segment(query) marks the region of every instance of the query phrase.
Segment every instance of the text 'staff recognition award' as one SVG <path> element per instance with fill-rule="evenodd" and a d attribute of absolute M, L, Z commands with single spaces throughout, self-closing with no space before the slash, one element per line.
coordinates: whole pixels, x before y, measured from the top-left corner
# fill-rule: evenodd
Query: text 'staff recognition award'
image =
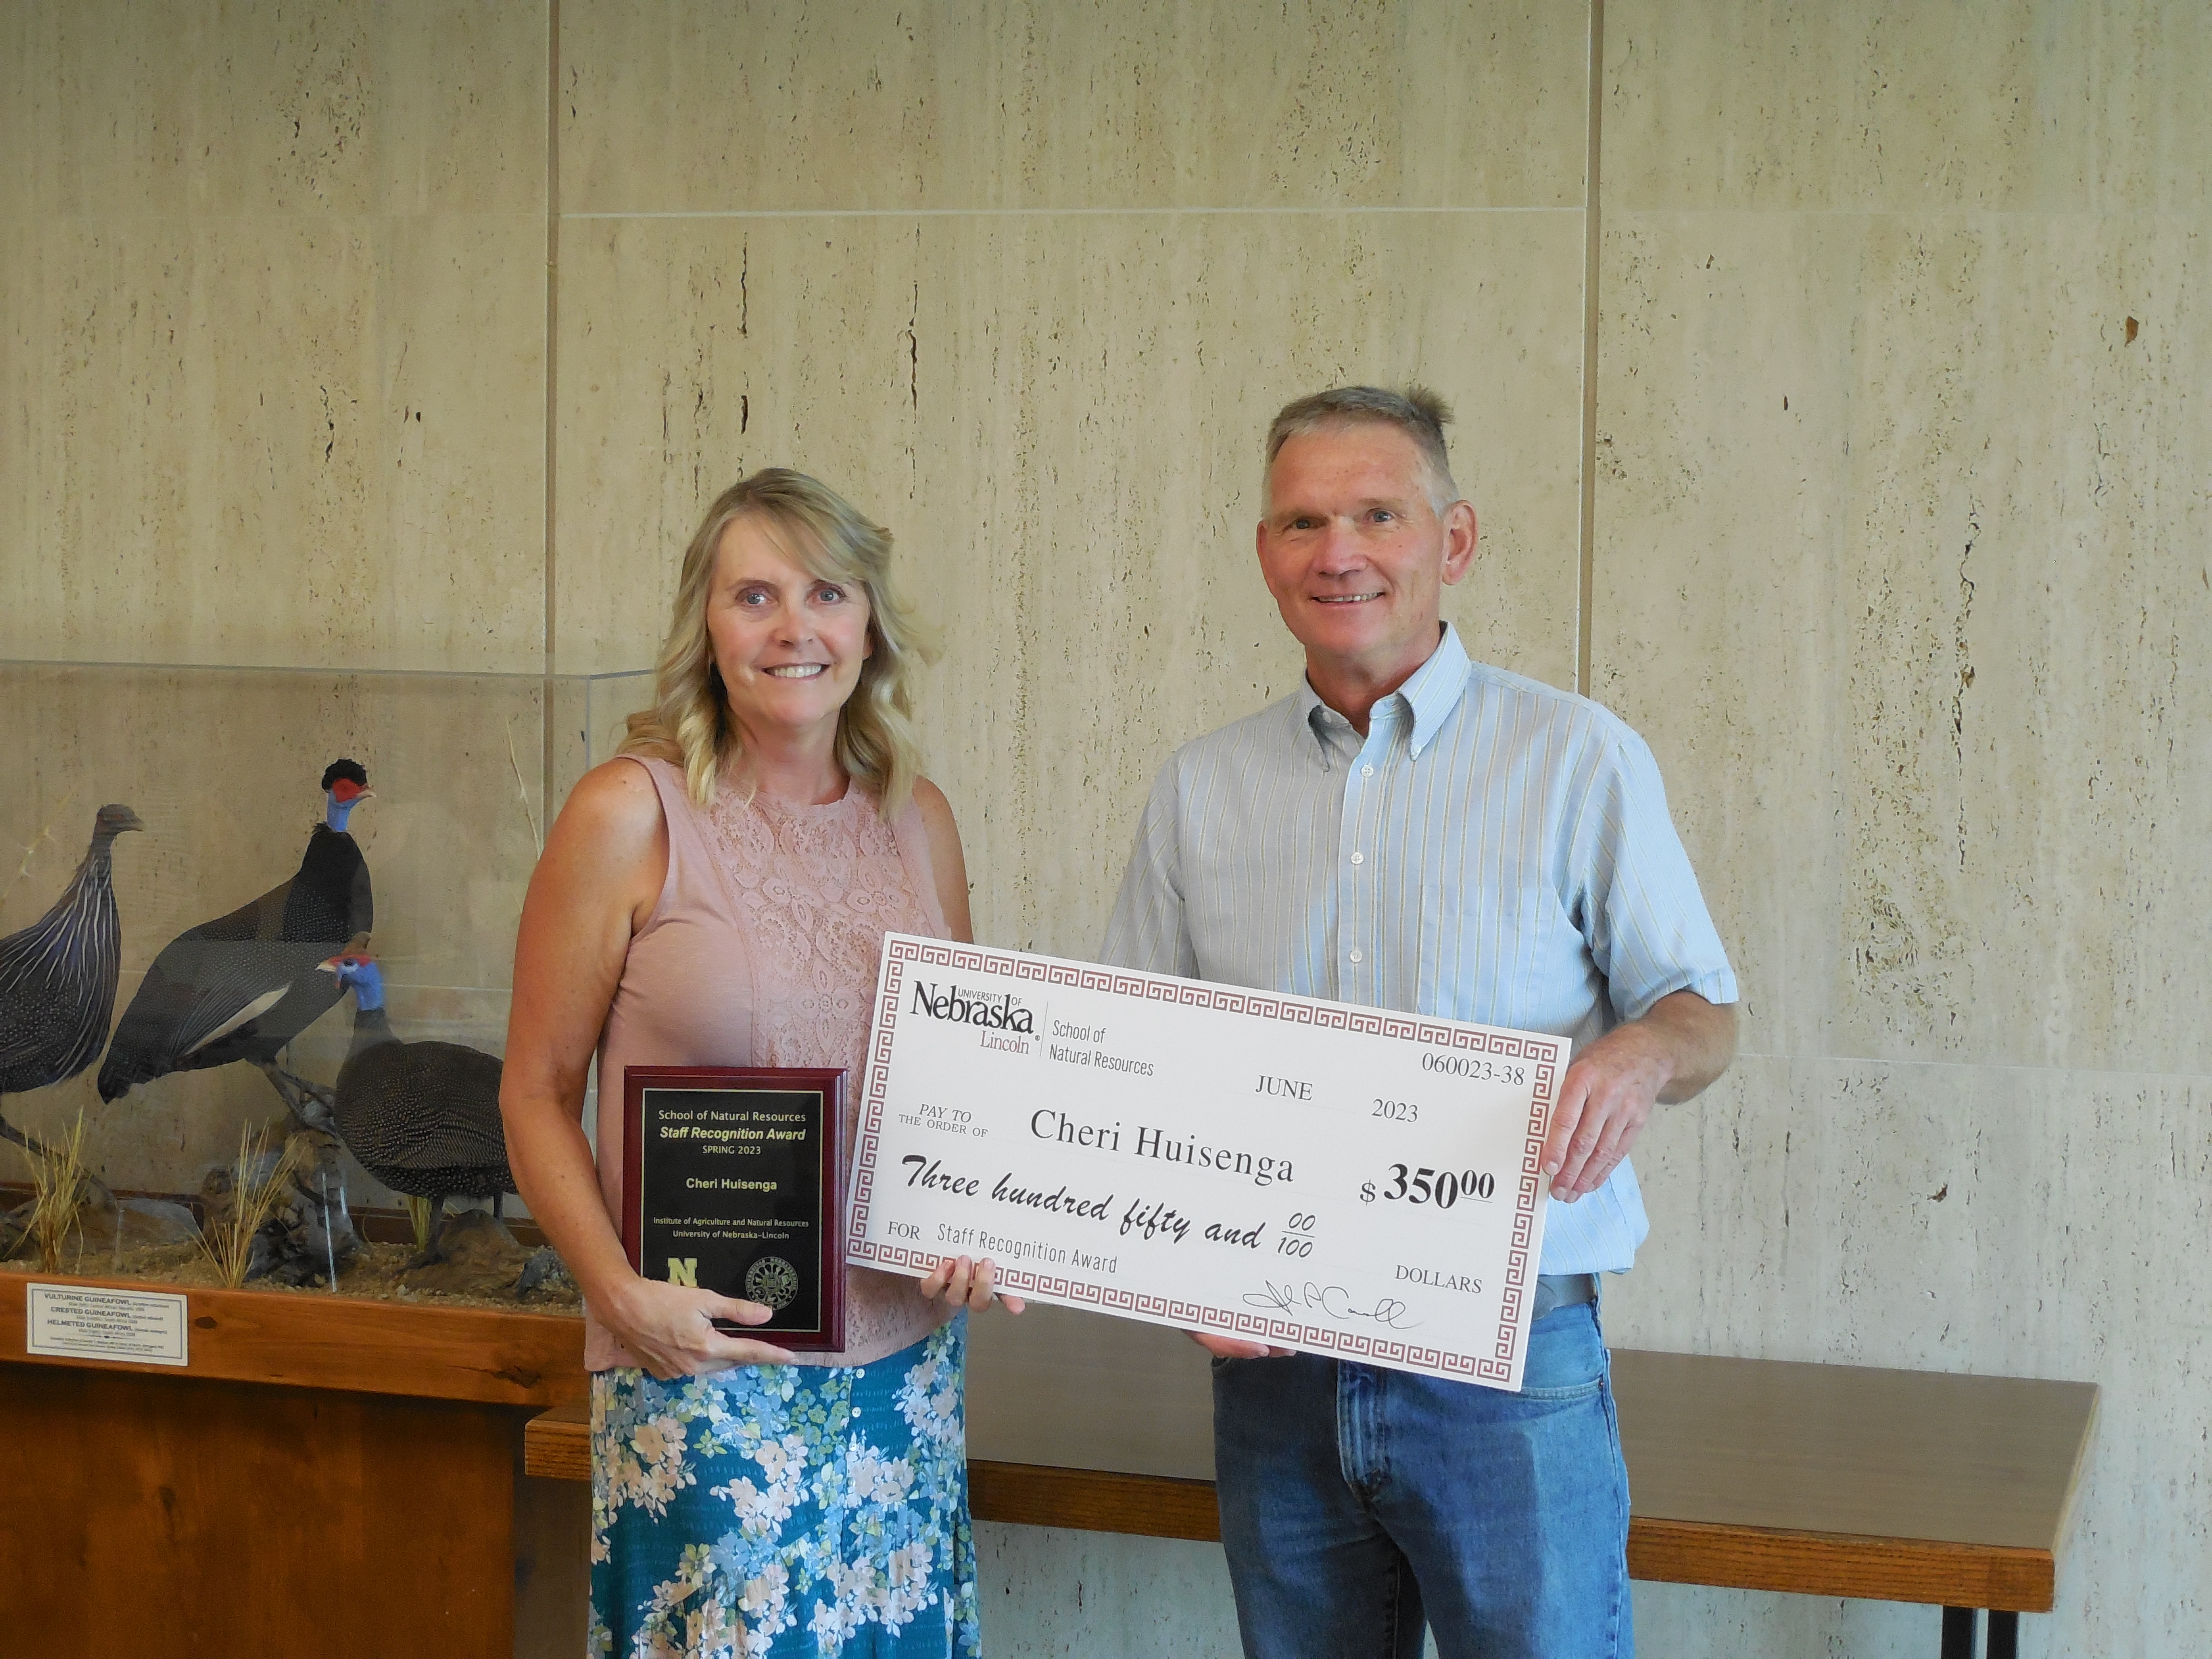
<path fill-rule="evenodd" d="M 847 1104 L 843 1069 L 628 1066 L 624 1073 L 625 1130 L 623 1239 L 632 1265 L 643 1276 L 697 1286 L 769 1306 L 775 1316 L 761 1327 L 717 1323 L 732 1334 L 758 1335 L 791 1350 L 836 1351 L 843 1346 L 843 1171 L 838 1152 Z"/>
<path fill-rule="evenodd" d="M 1036 1298 L 1511 1389 L 1520 1388 L 1548 1200 L 1540 1164 L 1545 1130 L 1571 1045 L 1562 1038 L 894 933 L 884 944 L 848 1224 L 850 1262 L 921 1275 L 949 1254 L 994 1259 L 1003 1286 Z"/>

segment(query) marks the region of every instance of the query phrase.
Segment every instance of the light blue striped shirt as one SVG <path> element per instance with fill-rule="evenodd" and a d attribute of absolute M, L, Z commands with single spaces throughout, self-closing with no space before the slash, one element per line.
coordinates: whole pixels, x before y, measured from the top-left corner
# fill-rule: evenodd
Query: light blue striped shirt
<path fill-rule="evenodd" d="M 1375 704 L 1365 738 L 1303 683 L 1298 693 L 1181 748 L 1158 775 L 1109 927 L 1102 958 L 1117 965 L 1558 1035 L 1581 1046 L 1680 989 L 1720 1005 L 1737 1000 L 1735 980 L 1670 817 L 1655 758 L 1634 731 L 1595 702 L 1469 659 L 1455 630 L 1446 626 L 1437 649 L 1401 690 Z M 1551 1202 L 1540 1268 L 1547 1274 L 1627 1269 L 1649 1227 L 1633 1168 L 1624 1159 L 1604 1186 L 1572 1204 Z"/>

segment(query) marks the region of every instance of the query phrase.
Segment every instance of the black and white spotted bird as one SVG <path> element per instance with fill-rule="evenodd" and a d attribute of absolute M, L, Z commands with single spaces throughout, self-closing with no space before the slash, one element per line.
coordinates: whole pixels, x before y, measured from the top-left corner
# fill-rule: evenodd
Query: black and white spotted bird
<path fill-rule="evenodd" d="M 119 918 L 112 885 L 112 847 L 118 835 L 145 827 L 128 805 L 107 805 L 95 815 L 90 845 L 69 885 L 40 921 L 0 939 L 0 1098 L 58 1084 L 82 1072 L 100 1055 L 113 1009 L 120 963 Z M 0 1115 L 0 1136 L 33 1150 L 42 1150 Z"/>
<path fill-rule="evenodd" d="M 392 1030 L 386 1008 L 380 968 L 366 952 L 348 951 L 323 963 L 340 988 L 352 989 L 356 1003 L 351 1045 L 337 1079 L 331 1111 L 336 1133 L 370 1175 L 394 1191 L 431 1201 L 425 1247 L 409 1265 L 420 1266 L 441 1259 L 439 1235 L 445 1204 L 453 1197 L 489 1198 L 498 1215 L 503 1196 L 517 1190 L 508 1162 L 499 1104 L 502 1061 L 466 1045 L 438 1041 L 402 1042 Z"/>
<path fill-rule="evenodd" d="M 340 1000 L 341 989 L 318 968 L 332 951 L 371 932 L 374 912 L 370 874 L 348 825 L 351 812 L 369 795 L 365 769 L 343 757 L 328 766 L 321 781 L 326 800 L 324 821 L 313 828 L 301 863 L 294 877 L 229 914 L 187 930 L 160 951 L 117 1029 L 97 1080 L 102 1100 L 112 1101 L 138 1085 L 174 1073 L 246 1060 L 262 1069 L 294 1112 L 314 1122 L 312 1103 L 320 1092 L 276 1066 L 281 1049 Z"/>

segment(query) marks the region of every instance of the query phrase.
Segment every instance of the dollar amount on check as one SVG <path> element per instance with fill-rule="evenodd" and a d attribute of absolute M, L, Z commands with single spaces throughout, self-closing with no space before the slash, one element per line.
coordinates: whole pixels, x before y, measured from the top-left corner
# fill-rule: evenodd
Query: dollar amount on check
<path fill-rule="evenodd" d="M 950 1254 L 994 1260 L 1004 1287 L 1048 1301 L 1516 1390 L 1520 1385 L 1547 1201 L 1539 1165 L 1545 1127 L 1570 1047 L 1565 1039 L 896 933 L 885 939 L 850 1200 L 848 1261 L 919 1276 Z"/>

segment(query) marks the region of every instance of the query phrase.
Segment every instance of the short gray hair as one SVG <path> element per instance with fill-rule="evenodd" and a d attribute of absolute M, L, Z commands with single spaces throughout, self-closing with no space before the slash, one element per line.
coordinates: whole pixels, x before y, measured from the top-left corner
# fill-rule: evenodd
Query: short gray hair
<path fill-rule="evenodd" d="M 1358 423 L 1384 424 L 1396 428 L 1413 441 L 1424 461 L 1431 506 L 1439 515 L 1459 496 L 1451 472 L 1443 428 L 1453 419 L 1450 409 L 1436 393 L 1419 385 L 1408 385 L 1401 392 L 1369 386 L 1343 386 L 1303 397 L 1284 406 L 1271 423 L 1266 443 L 1266 468 L 1268 474 L 1279 451 L 1291 438 Z"/>

